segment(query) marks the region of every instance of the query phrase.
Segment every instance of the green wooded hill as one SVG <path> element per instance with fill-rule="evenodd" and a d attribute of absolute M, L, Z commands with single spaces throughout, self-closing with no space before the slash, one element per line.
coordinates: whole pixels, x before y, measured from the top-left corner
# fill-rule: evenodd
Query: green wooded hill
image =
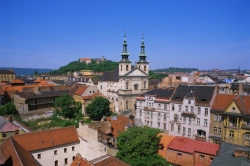
<path fill-rule="evenodd" d="M 76 61 L 72 61 L 74 62 L 71 62 L 65 66 L 63 66 L 56 70 L 51 71 L 50 74 L 54 75 L 61 74 L 66 74 L 68 72 L 73 72 L 83 70 L 93 70 L 94 72 L 98 72 L 111 71 L 117 68 L 118 68 L 118 62 L 109 61 L 105 61 L 97 63 L 95 61 L 91 61 L 91 63 L 87 64 L 84 62 Z"/>

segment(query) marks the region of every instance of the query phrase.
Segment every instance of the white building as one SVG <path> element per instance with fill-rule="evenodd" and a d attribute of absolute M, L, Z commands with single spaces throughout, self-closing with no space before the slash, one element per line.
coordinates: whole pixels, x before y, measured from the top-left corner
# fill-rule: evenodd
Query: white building
<path fill-rule="evenodd" d="M 76 154 L 80 153 L 80 141 L 75 127 L 65 127 L 67 128 L 62 128 L 43 131 L 25 134 L 17 135 L 9 137 L 6 141 L 2 143 L 1 148 L 2 154 L 6 160 L 7 166 L 9 161 L 13 165 L 33 165 L 54 166 L 69 165 L 75 158 Z"/>
<path fill-rule="evenodd" d="M 170 114 L 169 107 L 170 99 L 174 91 L 174 88 L 169 88 L 165 89 L 154 89 L 147 92 L 138 96 L 136 99 L 137 99 L 136 108 L 136 115 L 137 119 L 141 120 L 143 124 L 149 126 L 153 128 L 158 128 L 168 133 L 169 123 L 169 112 Z"/>
<path fill-rule="evenodd" d="M 136 101 L 136 97 L 140 94 L 148 91 L 148 84 L 149 62 L 146 61 L 146 56 L 145 52 L 144 39 L 142 38 L 141 48 L 141 52 L 139 55 L 139 61 L 136 63 L 135 68 L 132 68 L 132 64 L 128 57 L 129 57 L 129 53 L 127 51 L 127 46 L 126 35 L 124 35 L 123 50 L 121 55 L 122 59 L 119 63 L 119 68 L 111 72 L 104 72 L 102 76 L 98 82 L 98 87 L 101 93 L 108 98 L 113 105 L 114 112 L 120 112 L 128 110 L 135 110 Z"/>

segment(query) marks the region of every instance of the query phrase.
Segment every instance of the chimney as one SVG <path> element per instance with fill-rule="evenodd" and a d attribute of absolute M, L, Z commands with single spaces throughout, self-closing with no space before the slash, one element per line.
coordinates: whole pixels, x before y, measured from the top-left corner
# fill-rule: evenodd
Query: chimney
<path fill-rule="evenodd" d="M 134 126 L 134 115 L 130 114 L 129 119 L 129 124 L 132 126 Z"/>

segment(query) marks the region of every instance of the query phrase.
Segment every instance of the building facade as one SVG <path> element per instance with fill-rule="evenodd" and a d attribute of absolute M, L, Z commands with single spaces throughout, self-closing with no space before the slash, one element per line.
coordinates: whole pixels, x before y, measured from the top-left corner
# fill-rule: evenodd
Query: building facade
<path fill-rule="evenodd" d="M 2 70 L 1 68 L 0 73 L 0 82 L 8 82 L 13 81 L 16 77 L 16 75 L 14 71 L 12 70 Z"/>

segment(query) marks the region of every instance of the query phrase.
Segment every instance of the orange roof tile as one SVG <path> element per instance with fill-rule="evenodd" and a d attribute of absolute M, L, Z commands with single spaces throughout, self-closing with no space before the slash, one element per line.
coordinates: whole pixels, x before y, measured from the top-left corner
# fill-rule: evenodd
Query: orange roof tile
<path fill-rule="evenodd" d="M 22 83 L 25 84 L 25 82 L 22 82 L 24 81 L 17 79 L 15 79 L 11 81 L 10 84 Z"/>
<path fill-rule="evenodd" d="M 79 140 L 77 132 L 75 127 L 71 126 L 71 127 L 62 128 L 49 130 L 31 133 L 24 134 L 12 136 L 13 139 L 19 144 L 27 150 L 30 151 L 34 151 L 49 148 L 66 144 L 72 143 L 79 142 Z"/>
<path fill-rule="evenodd" d="M 39 78 L 34 81 L 36 83 L 39 83 L 44 80 L 41 78 Z"/>
<path fill-rule="evenodd" d="M 216 98 L 215 99 L 211 108 L 211 110 L 224 111 L 229 105 L 237 96 L 238 95 L 226 94 L 217 94 Z"/>
<path fill-rule="evenodd" d="M 242 95 L 238 96 L 235 100 L 235 101 L 240 110 L 243 115 L 250 115 L 250 96 L 245 96 Z"/>
<path fill-rule="evenodd" d="M 80 163 L 80 166 L 92 166 L 92 165 L 89 161 L 84 158 L 80 157 L 82 156 L 76 155 L 75 159 L 74 160 L 71 164 L 70 166 L 79 166 Z"/>
<path fill-rule="evenodd" d="M 6 165 L 23 166 L 23 165 L 32 166 L 37 166 L 37 164 L 36 162 L 29 152 L 21 146 L 14 140 L 13 141 L 12 137 L 9 137 L 2 143 L 0 149 L 1 147 L 2 154 L 3 156 L 6 160 Z"/>
<path fill-rule="evenodd" d="M 120 116 L 113 116 L 117 118 L 113 118 L 112 116 L 108 117 L 106 117 L 106 120 L 111 122 L 111 125 L 113 129 L 112 133 L 115 138 L 118 137 L 119 133 L 125 131 L 125 127 L 128 123 L 129 125 L 129 118 L 123 115 L 118 115 Z"/>
<path fill-rule="evenodd" d="M 175 137 L 164 133 L 160 133 L 159 135 L 161 136 L 160 144 L 163 145 L 163 149 L 159 150 L 158 149 L 158 154 L 162 156 L 162 157 L 166 159 L 167 157 L 167 148 L 169 144 Z"/>
<path fill-rule="evenodd" d="M 85 91 L 88 87 L 89 86 L 82 86 L 78 87 L 74 94 L 75 95 L 81 96 Z"/>

